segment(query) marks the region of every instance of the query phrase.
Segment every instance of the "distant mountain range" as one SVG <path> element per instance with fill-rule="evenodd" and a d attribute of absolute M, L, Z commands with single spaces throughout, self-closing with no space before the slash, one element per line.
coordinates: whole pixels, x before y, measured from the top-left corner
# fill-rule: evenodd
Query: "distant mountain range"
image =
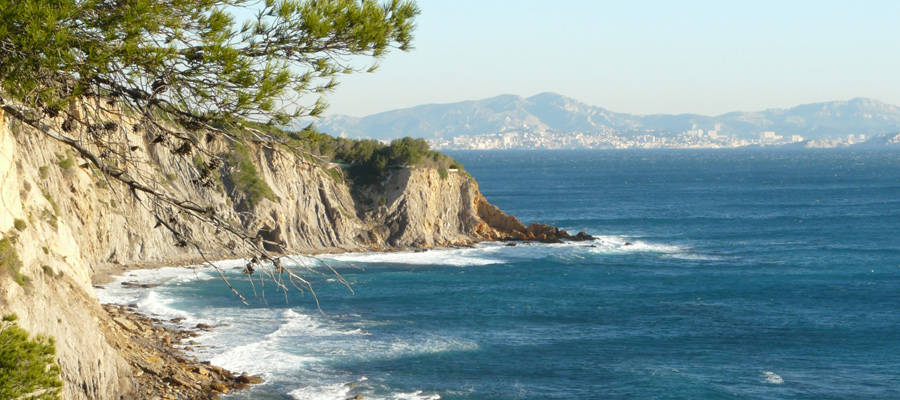
<path fill-rule="evenodd" d="M 640 115 L 614 112 L 554 93 L 543 93 L 527 98 L 514 95 L 502 95 L 486 99 L 446 104 L 431 104 L 385 112 L 360 118 L 340 115 L 327 116 L 319 124 L 319 129 L 332 134 L 355 138 L 393 139 L 408 136 L 414 137 L 451 139 L 455 136 L 510 132 L 573 132 L 592 133 L 612 130 L 626 136 L 652 131 L 658 133 L 676 133 L 696 129 L 710 130 L 719 125 L 719 133 L 748 139 L 758 137 L 760 132 L 774 131 L 779 135 L 801 135 L 808 139 L 823 139 L 854 134 L 872 135 L 900 131 L 900 107 L 866 98 L 801 105 L 790 109 L 772 109 L 756 112 L 734 112 L 716 116 L 692 114 L 668 115 L 664 114 Z"/>

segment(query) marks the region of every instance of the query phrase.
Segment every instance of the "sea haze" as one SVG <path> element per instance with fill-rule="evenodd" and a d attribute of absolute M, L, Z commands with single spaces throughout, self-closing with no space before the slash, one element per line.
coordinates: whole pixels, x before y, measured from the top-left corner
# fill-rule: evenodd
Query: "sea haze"
<path fill-rule="evenodd" d="M 551 245 L 489 243 L 470 248 L 382 254 L 370 253 L 329 256 L 327 260 L 352 284 L 353 293 L 333 279 L 316 284 L 322 314 L 310 293 L 281 293 L 268 285 L 264 303 L 234 268 L 241 263 L 223 264 L 232 281 L 251 301 L 250 308 L 239 303 L 210 269 L 139 271 L 120 279 L 162 282 L 160 287 L 136 290 L 113 284 L 99 293 L 102 301 L 138 304 L 142 310 L 169 317 L 187 317 L 183 324 L 229 324 L 199 336 L 195 350 L 201 358 L 234 370 L 262 374 L 267 382 L 231 398 L 240 399 L 342 399 L 361 394 L 367 399 L 543 399 L 603 398 L 900 399 L 900 288 L 900 151 L 823 150 L 819 151 L 663 151 L 455 152 L 490 201 L 527 222 L 539 221 L 597 235 L 597 241 Z"/>

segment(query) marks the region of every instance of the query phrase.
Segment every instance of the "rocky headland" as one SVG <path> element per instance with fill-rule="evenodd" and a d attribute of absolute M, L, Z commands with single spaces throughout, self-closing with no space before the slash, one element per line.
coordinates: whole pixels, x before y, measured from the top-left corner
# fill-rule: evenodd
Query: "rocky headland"
<path fill-rule="evenodd" d="M 228 244 L 228 238 L 209 226 L 187 219 L 181 221 L 198 247 L 180 246 L 165 229 L 157 229 L 154 211 L 124 187 L 106 180 L 64 145 L 0 113 L 0 232 L 8 250 L 0 263 L 0 314 L 17 313 L 20 326 L 32 333 L 55 337 L 65 399 L 176 398 L 202 398 L 239 389 L 255 380 L 199 363 L 180 353 L 180 341 L 189 340 L 189 334 L 168 329 L 163 322 L 134 315 L 125 307 L 100 305 L 93 286 L 131 268 L 194 264 L 209 260 L 241 258 L 247 256 Z M 354 190 L 341 179 L 339 165 L 307 155 L 270 148 L 251 148 L 249 152 L 260 176 L 274 195 L 248 207 L 244 194 L 227 185 L 234 168 L 226 164 L 219 169 L 224 184 L 208 189 L 197 188 L 182 172 L 191 160 L 157 149 L 151 138 L 133 130 L 125 133 L 134 155 L 131 168 L 161 188 L 210 204 L 217 214 L 239 222 L 245 230 L 265 239 L 271 252 L 308 253 L 367 251 L 466 245 L 485 240 L 530 240 L 548 242 L 591 239 L 585 233 L 574 235 L 540 223 L 527 226 L 487 202 L 474 179 L 462 172 L 441 173 L 434 169 L 414 167 L 395 168 L 381 184 Z M 207 143 L 211 152 L 228 152 L 227 143 Z"/>
<path fill-rule="evenodd" d="M 137 313 L 131 307 L 120 305 L 102 305 L 112 321 L 99 326 L 106 336 L 112 339 L 110 343 L 132 367 L 132 373 L 137 389 L 132 398 L 143 398 L 163 400 L 172 399 L 218 399 L 221 395 L 245 389 L 263 381 L 261 377 L 249 375 L 245 372 L 238 375 L 223 368 L 199 361 L 187 353 L 195 343 L 190 338 L 197 336 L 197 331 L 175 329 L 169 326 L 179 321 L 164 321 Z M 195 330 L 207 330 L 216 328 L 202 325 L 195 326 Z"/>

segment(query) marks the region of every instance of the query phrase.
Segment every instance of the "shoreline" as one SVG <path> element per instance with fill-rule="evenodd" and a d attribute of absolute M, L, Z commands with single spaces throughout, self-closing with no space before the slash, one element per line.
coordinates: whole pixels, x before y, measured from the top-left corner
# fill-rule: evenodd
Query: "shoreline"
<path fill-rule="evenodd" d="M 130 271 L 143 270 L 154 270 L 168 267 L 179 268 L 191 268 L 198 267 L 213 263 L 225 261 L 242 260 L 246 258 L 235 254 L 215 254 L 204 258 L 198 255 L 188 255 L 181 257 L 173 257 L 167 260 L 121 264 L 111 264 L 107 267 L 93 272 L 91 279 L 92 284 L 95 288 L 104 286 L 114 281 L 116 277 L 122 276 Z M 406 251 L 426 251 L 448 249 L 468 248 L 480 243 L 493 242 L 502 242 L 506 240 L 471 240 L 467 244 L 446 245 L 427 247 L 418 247 L 410 246 L 375 249 L 362 247 L 354 248 L 300 249 L 297 254 L 283 255 L 285 257 L 308 257 L 315 258 L 322 255 L 328 255 L 373 252 L 378 253 L 390 253 Z"/>
<path fill-rule="evenodd" d="M 252 384 L 262 383 L 263 379 L 244 372 L 238 376 L 222 367 L 199 361 L 196 357 L 188 354 L 195 343 L 190 339 L 197 336 L 196 330 L 208 330 L 216 327 L 200 324 L 193 329 L 167 326 L 162 324 L 178 324 L 179 319 L 163 320 L 154 315 L 143 314 L 135 305 L 104 304 L 97 298 L 98 303 L 115 323 L 108 323 L 102 329 L 107 333 L 108 341 L 131 366 L 137 399 L 163 400 L 187 398 L 216 400 L 222 395 L 250 388 Z M 156 270 L 168 267 L 187 270 L 210 267 L 212 263 L 242 260 L 246 258 L 233 253 L 217 252 L 205 255 L 180 255 L 157 261 L 122 264 L 108 264 L 92 273 L 91 282 L 95 290 L 105 288 L 130 272 L 141 270 Z M 284 257 L 316 257 L 327 254 L 421 252 L 433 250 L 472 248 L 479 243 L 505 243 L 509 246 L 521 242 L 529 243 L 533 240 L 512 238 L 474 239 L 470 237 L 464 242 L 427 247 L 407 246 L 380 248 L 357 247 L 353 248 L 299 249 L 296 254 Z M 573 237 L 558 229 L 549 232 L 558 243 L 560 238 L 576 242 L 595 238 L 582 232 Z M 122 280 L 121 284 L 150 289 L 155 285 L 141 282 Z M 551 228 L 542 224 L 539 229 Z M 541 237 L 547 239 L 546 231 Z"/>
<path fill-rule="evenodd" d="M 190 346 L 195 344 L 192 338 L 199 335 L 195 330 L 173 328 L 162 325 L 165 321 L 139 312 L 131 306 L 112 304 L 101 304 L 102 309 L 110 316 L 111 323 L 101 324 L 101 329 L 106 335 L 110 343 L 132 368 L 134 388 L 133 398 L 155 400 L 182 399 L 196 399 L 217 400 L 222 395 L 244 390 L 263 382 L 262 377 L 249 375 L 245 372 L 238 375 L 224 368 L 201 361 L 189 354 Z M 197 324 L 196 330 L 208 330 L 214 327 Z"/>
<path fill-rule="evenodd" d="M 122 263 L 108 264 L 103 268 L 93 271 L 91 278 L 91 282 L 93 287 L 104 286 L 114 281 L 116 277 L 121 276 L 131 271 L 140 270 L 153 270 L 167 267 L 184 268 L 189 268 L 217 262 L 243 259 L 246 258 L 236 254 L 213 253 L 205 257 L 198 255 L 184 255 L 172 257 L 164 260 L 154 261 L 146 261 L 123 264 Z M 313 257 L 324 254 L 337 254 L 370 251 L 380 251 L 382 250 L 362 249 L 352 249 L 331 248 L 318 250 L 306 249 L 300 250 L 306 252 L 301 256 L 311 256 Z"/>
<path fill-rule="evenodd" d="M 132 367 L 135 399 L 163 400 L 187 398 L 216 400 L 222 395 L 244 390 L 263 382 L 263 378 L 243 372 L 240 376 L 188 354 L 195 343 L 192 338 L 198 336 L 197 330 L 207 331 L 217 327 L 200 324 L 192 330 L 187 328 L 177 328 L 163 325 L 179 323 L 178 319 L 164 320 L 152 315 L 144 314 L 133 305 L 103 303 L 97 298 L 98 303 L 114 323 L 107 323 L 101 327 L 111 344 Z M 94 289 L 103 289 L 128 273 L 140 270 L 156 270 L 168 267 L 190 269 L 208 267 L 209 263 L 238 260 L 243 258 L 230 258 L 222 253 L 212 257 L 191 256 L 174 258 L 169 260 L 128 264 L 120 264 L 97 271 L 91 277 Z M 472 241 L 466 245 L 438 246 L 430 248 L 398 247 L 383 249 L 323 249 L 305 252 L 301 257 L 315 257 L 320 255 L 373 252 L 382 253 L 467 248 L 484 241 Z M 140 282 L 126 281 L 121 284 L 144 285 Z"/>

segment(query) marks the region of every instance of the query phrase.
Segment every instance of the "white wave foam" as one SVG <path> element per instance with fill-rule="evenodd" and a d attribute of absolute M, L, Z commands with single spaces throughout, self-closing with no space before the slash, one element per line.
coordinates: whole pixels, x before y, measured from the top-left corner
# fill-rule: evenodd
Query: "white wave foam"
<path fill-rule="evenodd" d="M 411 393 L 400 393 L 392 394 L 390 397 L 391 400 L 439 400 L 442 398 L 436 394 L 425 394 L 421 391 L 416 391 Z"/>
<path fill-rule="evenodd" d="M 383 253 L 351 253 L 328 256 L 329 260 L 341 262 L 365 264 L 370 263 L 383 263 L 415 265 L 479 266 L 497 264 L 520 259 L 531 259 L 548 256 L 565 256 L 582 259 L 586 247 L 586 253 L 601 254 L 655 253 L 665 256 L 699 260 L 703 257 L 714 257 L 691 254 L 681 246 L 671 244 L 655 243 L 623 236 L 605 235 L 589 242 L 567 242 L 551 244 L 537 243 L 520 243 L 516 242 L 516 246 L 508 246 L 504 243 L 482 243 L 471 248 L 459 249 L 440 249 L 423 252 L 410 251 Z M 581 254 L 572 254 L 573 250 Z"/>
<path fill-rule="evenodd" d="M 421 354 L 474 350 L 478 348 L 477 342 L 457 338 L 428 335 L 422 337 L 398 341 L 392 337 L 375 337 L 358 327 L 367 325 L 365 321 L 349 324 L 343 324 L 315 314 L 306 314 L 291 310 L 258 310 L 247 310 L 246 319 L 236 322 L 235 326 L 216 329 L 196 339 L 200 344 L 214 347 L 199 354 L 214 364 L 238 371 L 248 371 L 275 376 L 292 375 L 304 370 L 304 374 L 323 368 L 325 360 L 367 361 L 392 359 Z"/>
<path fill-rule="evenodd" d="M 352 263 L 385 263 L 415 265 L 443 265 L 464 267 L 469 266 L 478 266 L 503 263 L 502 259 L 484 257 L 498 246 L 479 246 L 474 248 L 458 249 L 440 249 L 421 252 L 407 251 L 384 253 L 351 253 L 331 256 L 327 258 L 336 261 Z"/>
<path fill-rule="evenodd" d="M 765 383 L 776 384 L 782 384 L 784 381 L 782 377 L 775 373 L 770 371 L 766 371 L 762 373 L 766 377 L 765 382 Z"/>
<path fill-rule="evenodd" d="M 676 253 L 672 254 L 666 254 L 661 257 L 670 258 L 691 261 L 719 261 L 724 259 L 724 257 L 718 256 L 697 254 L 691 253 Z"/>
<path fill-rule="evenodd" d="M 281 312 L 277 319 L 283 321 L 277 330 L 265 336 L 271 339 L 283 337 L 328 337 L 340 335 L 364 334 L 361 329 L 344 330 L 331 326 L 320 320 L 309 315 L 298 313 L 290 309 Z"/>
<path fill-rule="evenodd" d="M 300 313 L 294 310 L 258 309 L 251 310 L 233 309 L 235 326 L 218 328 L 196 339 L 202 344 L 215 348 L 201 353 L 201 357 L 223 367 L 239 371 L 254 371 L 258 373 L 276 375 L 292 374 L 300 370 L 312 368 L 327 358 L 364 353 L 367 348 L 366 333 L 360 329 L 349 329 L 317 315 Z"/>
<path fill-rule="evenodd" d="M 680 246 L 668 244 L 651 243 L 635 239 L 631 239 L 621 236 L 600 236 L 591 244 L 598 246 L 589 250 L 594 253 L 602 253 L 606 254 L 613 253 L 639 253 L 643 252 L 650 253 L 683 253 L 685 250 Z"/>
<path fill-rule="evenodd" d="M 431 354 L 435 354 L 456 351 L 474 351 L 479 349 L 477 342 L 455 338 L 437 337 L 430 337 L 412 341 L 407 340 L 392 342 L 386 350 L 386 355 L 390 358 L 396 358 L 410 355 Z"/>
<path fill-rule="evenodd" d="M 294 390 L 288 393 L 291 398 L 297 400 L 329 400 L 351 398 L 351 392 L 359 389 L 343 383 L 315 386 L 305 386 Z M 439 400 L 442 398 L 437 394 L 426 394 L 420 391 L 405 393 L 394 393 L 390 394 L 385 397 L 369 394 L 364 394 L 364 398 L 368 399 L 377 400 Z"/>
<path fill-rule="evenodd" d="M 288 372 L 299 370 L 307 368 L 312 364 L 321 361 L 321 357 L 294 354 L 287 351 L 280 344 L 270 341 L 257 341 L 248 344 L 231 347 L 226 350 L 218 352 L 209 359 L 210 363 L 235 371 L 253 371 L 266 377 L 276 375 L 283 375 Z"/>
<path fill-rule="evenodd" d="M 138 312 L 164 319 L 181 318 L 196 323 L 192 315 L 184 310 L 180 310 L 171 306 L 176 300 L 165 295 L 163 287 L 143 287 L 122 285 L 121 282 L 134 282 L 145 284 L 149 283 L 154 285 L 163 284 L 158 282 L 171 281 L 176 278 L 168 274 L 164 273 L 152 275 L 150 279 L 142 280 L 144 274 L 130 274 L 112 283 L 105 288 L 97 290 L 98 299 L 103 303 L 135 305 Z"/>
<path fill-rule="evenodd" d="M 96 290 L 98 300 L 102 303 L 129 304 L 134 303 L 142 299 L 148 290 L 145 288 L 141 288 L 122 284 L 128 282 L 150 285 L 159 285 L 176 278 L 185 273 L 174 268 L 161 268 L 156 270 L 138 270 L 114 278 L 112 282 Z"/>
<path fill-rule="evenodd" d="M 193 316 L 185 311 L 176 309 L 170 306 L 175 300 L 165 296 L 157 291 L 148 291 L 144 297 L 136 302 L 139 310 L 143 313 L 160 317 L 163 319 L 184 318 L 189 318 Z"/>
<path fill-rule="evenodd" d="M 305 333 L 310 334 L 315 334 L 318 332 L 319 324 L 313 322 L 312 318 L 306 315 L 299 314 L 290 309 L 282 311 L 278 317 L 278 319 L 284 321 L 280 325 L 277 330 L 265 336 L 271 339 L 288 336 L 297 335 Z"/>
<path fill-rule="evenodd" d="M 195 281 L 201 281 L 219 279 L 211 266 L 189 266 L 187 267 L 166 267 L 155 269 L 145 269 L 131 271 L 119 276 L 114 277 L 112 282 L 97 290 L 98 300 L 102 303 L 127 304 L 134 303 L 141 299 L 148 290 L 148 287 L 141 287 L 140 285 L 154 287 L 172 283 L 179 284 Z M 222 268 L 230 268 L 232 264 L 240 262 L 240 260 L 226 261 L 215 263 Z M 126 282 L 131 282 L 137 285 L 122 285 Z"/>
<path fill-rule="evenodd" d="M 178 324 L 183 327 L 191 327 L 198 323 L 221 325 L 223 319 L 228 319 L 227 315 L 216 315 L 202 316 L 171 306 L 178 300 L 169 294 L 171 286 L 178 286 L 192 282 L 213 280 L 220 279 L 212 266 L 190 266 L 188 267 L 165 267 L 156 269 L 134 270 L 120 276 L 114 277 L 112 282 L 103 287 L 96 290 L 98 300 L 102 303 L 137 305 L 136 311 L 141 313 L 158 317 L 164 320 L 178 318 L 184 320 Z M 241 260 L 216 262 L 219 268 L 229 268 L 233 265 L 241 263 Z"/>
<path fill-rule="evenodd" d="M 333 385 L 317 386 L 306 386 L 293 390 L 287 394 L 296 400 L 324 400 L 345 399 L 349 397 L 349 394 L 352 389 L 348 384 L 331 384 Z"/>
<path fill-rule="evenodd" d="M 367 360 L 388 359 L 411 355 L 478 348 L 476 344 L 452 338 L 429 337 L 413 340 L 409 343 L 395 342 L 393 337 L 375 338 L 363 330 L 370 322 L 360 320 L 360 316 L 352 316 L 349 325 L 339 320 L 293 309 L 247 309 L 243 307 L 207 309 L 187 307 L 184 311 L 177 308 L 183 300 L 171 295 L 173 286 L 197 280 L 218 279 L 218 274 L 211 268 L 161 268 L 163 269 L 135 271 L 116 278 L 114 282 L 99 290 L 102 301 L 115 303 L 136 304 L 141 312 L 167 318 L 186 318 L 180 325 L 190 327 L 199 322 L 215 325 L 229 324 L 206 332 L 195 338 L 192 353 L 202 359 L 235 371 L 251 371 L 271 381 L 284 376 L 296 376 L 311 385 L 289 393 L 291 397 L 297 399 L 324 399 L 345 398 L 350 388 L 329 379 L 333 374 L 325 362 L 331 359 L 358 359 Z M 407 399 L 438 399 L 434 396 L 415 392 L 398 394 L 388 398 Z M 451 250 L 445 257 L 453 258 L 462 255 L 466 260 L 456 264 L 478 264 L 471 261 L 477 257 L 466 256 L 464 252 Z M 219 264 L 220 268 L 228 270 L 242 266 L 245 261 L 235 260 Z M 120 284 L 130 282 L 161 286 L 145 287 Z M 410 253 L 414 256 L 424 253 Z"/>

